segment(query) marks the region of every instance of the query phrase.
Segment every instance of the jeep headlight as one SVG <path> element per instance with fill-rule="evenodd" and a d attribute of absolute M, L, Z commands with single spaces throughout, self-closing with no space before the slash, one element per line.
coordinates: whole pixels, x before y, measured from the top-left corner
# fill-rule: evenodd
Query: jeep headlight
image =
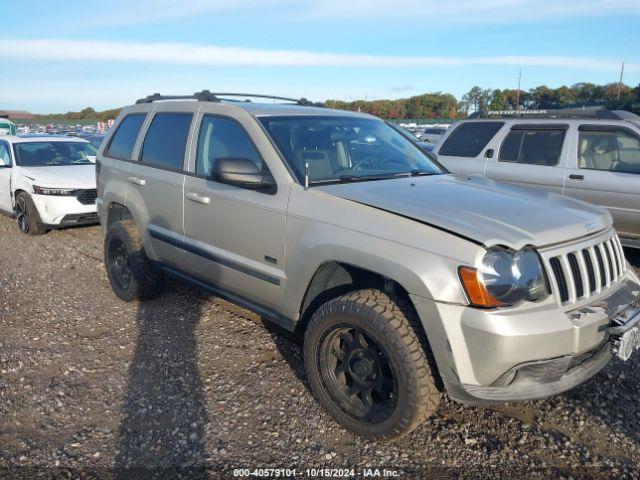
<path fill-rule="evenodd" d="M 459 271 L 461 280 L 470 302 L 475 306 L 488 307 L 509 306 L 524 301 L 539 301 L 548 297 L 549 291 L 545 274 L 539 256 L 533 248 L 528 247 L 515 251 L 501 247 L 492 247 L 485 254 L 479 268 L 461 267 Z"/>

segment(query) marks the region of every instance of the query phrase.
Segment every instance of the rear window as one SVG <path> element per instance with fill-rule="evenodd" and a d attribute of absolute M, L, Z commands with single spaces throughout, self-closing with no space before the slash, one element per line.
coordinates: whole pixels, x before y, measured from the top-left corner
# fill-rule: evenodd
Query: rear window
<path fill-rule="evenodd" d="M 479 155 L 488 143 L 504 124 L 504 122 L 468 122 L 458 126 L 449 136 L 438 153 L 438 155 L 462 157 L 475 157 Z"/>
<path fill-rule="evenodd" d="M 121 159 L 130 160 L 138 134 L 147 114 L 132 114 L 125 117 L 118 127 L 111 140 L 107 154 L 108 156 Z"/>
<path fill-rule="evenodd" d="M 553 166 L 557 165 L 560 157 L 565 136 L 565 130 L 556 130 L 552 129 L 546 130 L 535 129 L 533 130 L 512 130 L 507 136 L 502 145 L 500 152 L 499 160 L 505 162 L 510 162 L 534 165 Z"/>
<path fill-rule="evenodd" d="M 180 113 L 158 113 L 154 117 L 148 130 L 144 141 L 141 160 L 143 164 L 174 170 L 182 170 L 188 135 L 192 118 L 192 114 Z"/>

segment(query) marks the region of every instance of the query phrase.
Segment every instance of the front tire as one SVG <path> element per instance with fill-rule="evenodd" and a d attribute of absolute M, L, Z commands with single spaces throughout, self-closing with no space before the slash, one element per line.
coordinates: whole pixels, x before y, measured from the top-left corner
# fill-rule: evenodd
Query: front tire
<path fill-rule="evenodd" d="M 163 275 L 154 267 L 144 251 L 141 238 L 133 220 L 117 221 L 110 225 L 105 236 L 104 247 L 104 260 L 107 273 L 112 289 L 119 298 L 128 302 L 135 299 L 144 300 L 152 298 L 161 293 L 163 284 Z"/>
<path fill-rule="evenodd" d="M 24 234 L 34 236 L 44 234 L 47 230 L 42 223 L 39 213 L 32 199 L 28 193 L 24 192 L 20 192 L 16 197 L 15 215 L 19 230 Z"/>
<path fill-rule="evenodd" d="M 308 379 L 317 398 L 337 422 L 354 433 L 373 440 L 389 440 L 408 434 L 437 410 L 441 396 L 437 380 L 428 360 L 428 347 L 415 312 L 409 303 L 401 297 L 388 295 L 379 290 L 368 289 L 352 292 L 331 300 L 319 308 L 313 316 L 305 335 L 304 356 Z"/>

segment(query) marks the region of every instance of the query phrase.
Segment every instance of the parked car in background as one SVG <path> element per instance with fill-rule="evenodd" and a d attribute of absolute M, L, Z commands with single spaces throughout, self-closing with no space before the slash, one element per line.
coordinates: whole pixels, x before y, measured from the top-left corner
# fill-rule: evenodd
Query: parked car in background
<path fill-rule="evenodd" d="M 426 143 L 437 144 L 446 132 L 448 128 L 440 127 L 431 127 L 424 129 L 420 137 L 419 136 L 420 141 Z"/>
<path fill-rule="evenodd" d="M 39 136 L 2 136 L 0 140 L 0 210 L 16 217 L 19 230 L 25 234 L 34 235 L 45 233 L 48 229 L 97 223 L 96 202 L 95 164 L 96 148 L 85 140 L 66 137 Z"/>
<path fill-rule="evenodd" d="M 97 133 L 89 133 L 81 132 L 76 135 L 76 136 L 80 138 L 82 138 L 90 142 L 94 147 L 99 148 L 101 144 L 105 137 L 105 134 Z"/>
<path fill-rule="evenodd" d="M 282 104 L 224 100 L 232 95 L 204 91 L 188 97 L 152 95 L 124 108 L 97 155 L 98 209 L 104 234 L 104 263 L 113 292 L 124 301 L 149 298 L 162 293 L 164 273 L 186 280 L 256 312 L 267 319 L 304 336 L 303 355 L 309 382 L 318 400 L 340 424 L 356 433 L 379 441 L 405 435 L 437 411 L 443 388 L 455 399 L 475 404 L 533 399 L 562 392 L 591 378 L 615 356 L 626 361 L 636 348 L 640 313 L 640 281 L 625 260 L 609 214 L 602 208 L 554 194 L 475 178 L 451 176 L 404 135 L 372 115 L 313 107 L 303 100 Z"/>
<path fill-rule="evenodd" d="M 503 112 L 479 114 L 474 118 L 457 123 L 447 134 L 434 151 L 439 161 L 453 173 L 483 175 L 491 179 L 550 191 L 605 207 L 611 214 L 622 242 L 626 246 L 640 248 L 640 117 L 630 112 L 598 109 L 522 112 Z"/>
<path fill-rule="evenodd" d="M 387 124 L 402 134 L 417 146 L 428 153 L 432 153 L 434 149 L 435 145 L 431 143 L 421 141 L 419 138 L 419 134 L 417 134 L 411 130 L 395 123 L 387 122 Z"/>
<path fill-rule="evenodd" d="M 16 125 L 11 121 L 7 118 L 3 117 L 0 116 L 0 135 L 12 135 L 16 134 Z"/>

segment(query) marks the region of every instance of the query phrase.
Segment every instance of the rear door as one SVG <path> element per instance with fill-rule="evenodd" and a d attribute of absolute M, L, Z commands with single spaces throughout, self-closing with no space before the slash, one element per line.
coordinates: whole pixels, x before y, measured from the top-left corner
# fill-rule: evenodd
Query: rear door
<path fill-rule="evenodd" d="M 107 143 L 99 151 L 96 160 L 96 178 L 98 195 L 97 202 L 97 207 L 103 223 L 108 220 L 104 215 L 106 210 L 111 203 L 126 204 L 125 195 L 130 186 L 128 182 L 130 165 L 133 161 L 136 143 L 147 116 L 147 112 L 128 113 L 117 124 Z"/>
<path fill-rule="evenodd" d="M 11 185 L 11 178 L 12 166 L 11 155 L 9 145 L 6 141 L 0 141 L 0 209 L 6 212 L 12 212 Z"/>
<path fill-rule="evenodd" d="M 640 239 L 640 134 L 626 126 L 583 124 L 578 127 L 576 148 L 572 153 L 572 164 L 568 170 L 565 191 L 566 195 L 605 207 L 612 214 L 615 227 L 621 237 Z"/>
<path fill-rule="evenodd" d="M 127 202 L 142 205 L 141 214 L 145 216 L 141 223 L 147 227 L 147 234 L 155 257 L 168 265 L 180 267 L 183 262 L 184 255 L 181 246 L 184 235 L 183 220 L 183 191 L 184 175 L 183 171 L 187 150 L 191 124 L 194 116 L 192 112 L 181 110 L 179 106 L 168 103 L 158 105 L 149 122 L 138 156 L 139 161 L 130 164 L 128 182 L 133 186 L 129 190 Z"/>
<path fill-rule="evenodd" d="M 464 122 L 452 128 L 452 132 L 444 139 L 436 151 L 438 161 L 453 173 L 469 175 L 484 175 L 486 161 L 488 156 L 491 156 L 494 149 L 492 141 L 496 135 L 504 125 L 504 122 L 492 121 L 477 121 L 475 122 Z"/>
<path fill-rule="evenodd" d="M 489 159 L 486 166 L 486 176 L 492 179 L 524 186 L 545 189 L 562 195 L 564 178 L 566 153 L 568 153 L 568 144 L 564 141 L 567 137 L 568 125 L 564 124 L 513 124 L 503 139 L 494 158 Z"/>

